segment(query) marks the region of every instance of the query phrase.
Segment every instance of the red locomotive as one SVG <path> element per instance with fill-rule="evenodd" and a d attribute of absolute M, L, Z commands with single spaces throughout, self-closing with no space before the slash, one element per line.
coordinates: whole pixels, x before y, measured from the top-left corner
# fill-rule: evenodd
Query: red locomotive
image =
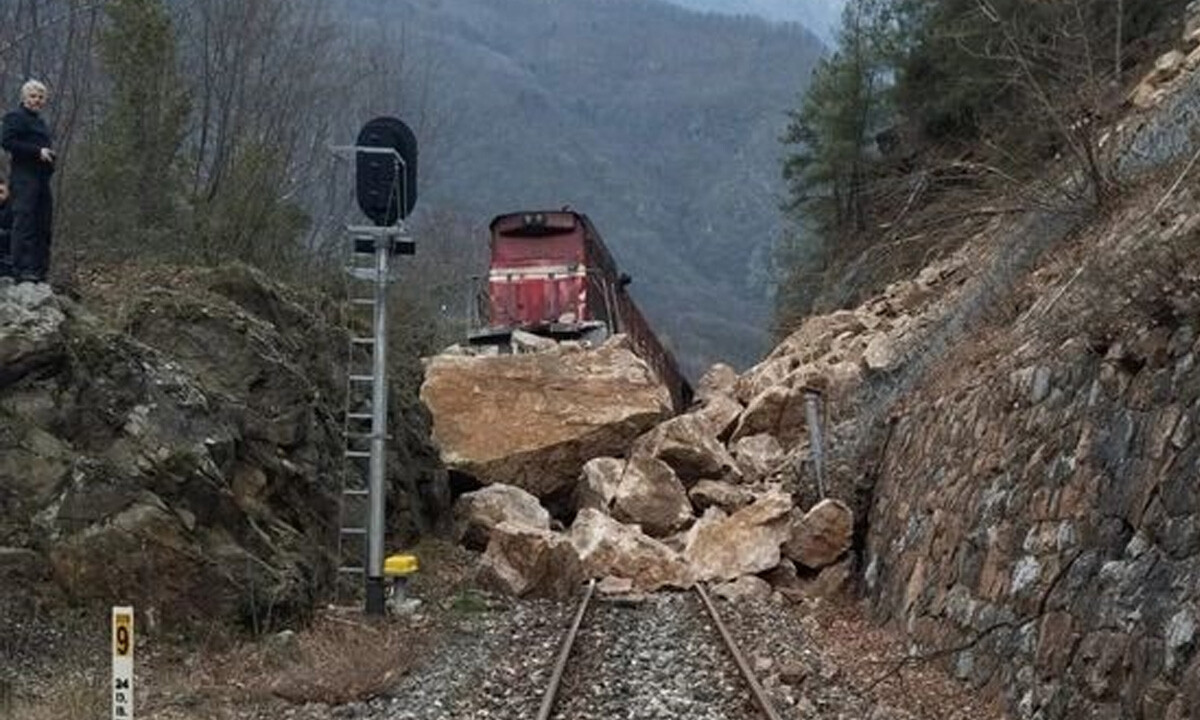
<path fill-rule="evenodd" d="M 630 277 L 620 272 L 588 216 L 565 209 L 558 211 L 515 212 L 498 216 L 490 222 L 490 262 L 485 291 L 478 294 L 476 329 L 470 335 L 471 343 L 507 346 L 513 331 L 517 329 L 556 339 L 576 339 L 600 341 L 615 333 L 626 333 L 634 349 L 657 373 L 670 390 L 676 409 L 683 409 L 691 402 L 692 390 L 669 351 L 659 342 L 626 290 Z"/>

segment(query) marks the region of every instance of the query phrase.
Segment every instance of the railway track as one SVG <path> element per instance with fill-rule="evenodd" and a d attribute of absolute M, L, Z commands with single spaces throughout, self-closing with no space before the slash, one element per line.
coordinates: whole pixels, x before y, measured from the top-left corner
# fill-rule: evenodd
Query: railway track
<path fill-rule="evenodd" d="M 559 651 L 536 720 L 584 720 L 618 718 L 650 720 L 659 718 L 781 720 L 702 586 L 697 585 L 694 594 L 659 594 L 635 601 L 595 600 L 594 581 L 587 589 Z"/>

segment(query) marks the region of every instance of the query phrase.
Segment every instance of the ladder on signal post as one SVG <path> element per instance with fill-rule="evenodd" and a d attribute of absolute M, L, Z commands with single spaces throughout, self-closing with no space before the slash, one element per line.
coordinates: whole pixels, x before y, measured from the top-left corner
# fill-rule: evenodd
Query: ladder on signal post
<path fill-rule="evenodd" d="M 349 257 L 346 269 L 350 291 L 348 301 L 352 316 L 348 324 L 349 339 L 344 427 L 344 458 L 340 501 L 337 551 L 338 573 L 337 591 L 340 595 L 346 579 L 359 579 L 366 588 L 368 613 L 383 614 L 383 556 L 384 514 L 388 398 L 386 370 L 387 296 L 392 277 L 391 258 L 395 255 L 414 254 L 415 246 L 402 221 L 393 226 L 348 226 Z M 362 332 L 366 322 L 360 321 L 362 311 L 369 311 L 370 334 Z"/>

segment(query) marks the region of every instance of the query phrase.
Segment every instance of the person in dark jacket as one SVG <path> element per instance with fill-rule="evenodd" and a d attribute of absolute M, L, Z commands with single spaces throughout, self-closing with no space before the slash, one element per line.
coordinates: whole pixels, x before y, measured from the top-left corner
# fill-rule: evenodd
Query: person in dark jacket
<path fill-rule="evenodd" d="M 44 282 L 49 269 L 53 209 L 50 182 L 54 167 L 55 155 L 52 149 L 52 136 L 40 113 L 48 98 L 46 86 L 37 80 L 29 80 L 21 87 L 21 105 L 4 116 L 0 144 L 11 156 L 11 183 L 13 223 L 11 237 L 12 272 L 18 281 Z"/>
<path fill-rule="evenodd" d="M 12 222 L 12 214 L 9 202 L 9 187 L 5 178 L 0 177 L 0 277 L 9 277 L 13 275 L 11 261 L 11 252 L 10 237 Z"/>

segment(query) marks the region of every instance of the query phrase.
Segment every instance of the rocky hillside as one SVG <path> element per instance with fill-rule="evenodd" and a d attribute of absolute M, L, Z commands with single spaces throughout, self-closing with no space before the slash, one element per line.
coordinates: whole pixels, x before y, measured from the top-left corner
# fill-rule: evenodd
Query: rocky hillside
<path fill-rule="evenodd" d="M 1193 429 L 1200 418 L 1197 325 L 1200 321 L 1199 196 L 1191 187 L 1151 214 L 1162 187 L 1136 197 L 1126 214 L 1089 230 L 1085 240 L 1065 247 L 1022 288 L 1024 298 L 1035 301 L 1013 322 L 955 348 L 898 408 L 890 442 L 881 457 L 871 516 L 866 581 L 879 616 L 906 628 L 921 653 L 951 649 L 955 673 L 976 687 L 997 689 L 1026 717 L 1182 717 L 1200 705 L 1200 665 L 1196 629 L 1200 614 L 1200 495 L 1197 491 L 1200 451 Z"/>
<path fill-rule="evenodd" d="M 1200 389 L 1195 371 L 1200 323 L 1200 188 L 1185 161 L 1197 151 L 1194 130 L 1200 99 L 1200 53 L 1168 55 L 1133 94 L 1146 111 L 1131 115 L 1113 131 L 1127 142 L 1120 167 L 1129 190 L 1111 215 L 1080 217 L 1071 236 L 1042 235 L 1052 249 L 997 298 L 997 304 L 945 351 L 894 409 L 884 443 L 870 458 L 871 510 L 864 579 L 877 614 L 907 632 L 918 654 L 944 654 L 955 674 L 981 691 L 1000 694 L 1020 717 L 1194 717 L 1200 705 L 1200 551 L 1199 443 L 1193 430 L 1200 418 Z M 1020 246 L 1019 226 L 1004 222 L 976 241 L 984 247 Z"/>
<path fill-rule="evenodd" d="M 341 467 L 344 332 L 336 323 L 336 309 L 320 298 L 291 291 L 244 267 L 184 271 L 130 267 L 95 273 L 85 280 L 82 303 L 50 292 L 48 285 L 0 285 L 0 571 L 6 578 L 0 597 L 4 607 L 44 600 L 52 605 L 130 602 L 147 611 L 147 617 L 176 628 L 216 619 L 258 627 L 308 613 L 329 584 Z M 428 526 L 427 504 L 437 501 L 436 480 L 411 453 L 415 443 L 395 443 L 393 462 L 393 525 L 399 537 Z M 27 609 L 3 613 L 10 620 L 27 615 Z"/>

